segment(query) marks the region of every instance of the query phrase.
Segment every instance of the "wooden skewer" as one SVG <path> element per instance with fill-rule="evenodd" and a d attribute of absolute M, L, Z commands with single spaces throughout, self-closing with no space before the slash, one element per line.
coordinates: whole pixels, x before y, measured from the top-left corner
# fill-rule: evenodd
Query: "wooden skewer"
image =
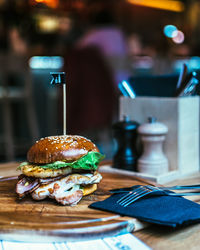
<path fill-rule="evenodd" d="M 50 72 L 50 73 L 52 76 L 51 84 L 53 85 L 54 84 L 62 84 L 63 86 L 63 135 L 66 135 L 66 87 L 65 72 Z"/>
<path fill-rule="evenodd" d="M 66 84 L 63 84 L 63 135 L 66 135 Z"/>

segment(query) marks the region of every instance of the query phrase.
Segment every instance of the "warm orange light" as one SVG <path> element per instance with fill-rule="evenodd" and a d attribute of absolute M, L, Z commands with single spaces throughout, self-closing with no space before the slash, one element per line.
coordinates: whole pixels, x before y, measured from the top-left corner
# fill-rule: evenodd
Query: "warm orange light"
<path fill-rule="evenodd" d="M 155 8 L 160 9 L 171 11 L 177 12 L 181 12 L 184 11 L 184 4 L 182 2 L 173 0 L 140 0 L 128 0 L 126 1 L 132 4 L 139 5 L 141 5 L 142 6 Z"/>
<path fill-rule="evenodd" d="M 54 8 L 58 7 L 59 1 L 60 0 L 35 0 L 36 3 L 43 3 L 52 8 Z"/>

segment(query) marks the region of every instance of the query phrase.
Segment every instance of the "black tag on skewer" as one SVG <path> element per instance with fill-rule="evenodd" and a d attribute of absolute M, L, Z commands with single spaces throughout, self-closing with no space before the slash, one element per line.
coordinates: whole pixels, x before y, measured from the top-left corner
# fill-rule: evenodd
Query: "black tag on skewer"
<path fill-rule="evenodd" d="M 51 76 L 52 76 L 52 80 L 51 80 L 50 84 L 54 85 L 57 84 L 66 84 L 66 77 L 65 72 L 50 72 Z"/>

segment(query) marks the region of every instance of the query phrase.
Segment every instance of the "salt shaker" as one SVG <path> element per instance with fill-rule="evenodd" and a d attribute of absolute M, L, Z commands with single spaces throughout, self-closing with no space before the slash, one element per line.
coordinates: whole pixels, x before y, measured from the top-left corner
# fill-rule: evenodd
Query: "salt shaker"
<path fill-rule="evenodd" d="M 136 143 L 137 145 L 137 138 L 138 134 L 137 133 L 137 129 L 139 125 L 140 124 L 135 121 L 131 121 L 127 116 L 125 116 L 123 121 L 118 122 L 113 125 L 112 127 L 114 139 L 116 143 L 116 151 L 114 155 L 113 163 L 113 167 L 115 168 L 128 170 L 132 171 L 136 171 L 136 161 L 138 157 L 137 148 Z"/>
<path fill-rule="evenodd" d="M 165 137 L 168 131 L 168 128 L 162 123 L 156 121 L 156 118 L 151 117 L 149 118 L 148 119 L 148 123 L 139 126 L 138 131 L 139 134 L 143 145 L 143 152 L 137 163 L 138 171 L 142 173 L 145 173 L 153 175 L 160 175 L 165 173 L 168 172 L 168 160 L 164 154 L 163 151 L 163 143 L 165 139 Z"/>

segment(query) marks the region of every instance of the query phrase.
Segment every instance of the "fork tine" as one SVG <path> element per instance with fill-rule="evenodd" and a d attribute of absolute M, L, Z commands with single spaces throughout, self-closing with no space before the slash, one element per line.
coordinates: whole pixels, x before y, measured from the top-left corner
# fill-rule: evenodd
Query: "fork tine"
<path fill-rule="evenodd" d="M 118 199 L 118 203 L 120 203 L 127 199 L 129 199 L 130 195 L 133 199 L 134 196 L 137 196 L 141 194 L 139 193 L 146 191 L 146 188 L 143 186 L 141 186 L 139 187 L 133 191 L 129 192 L 128 194 L 124 196 L 119 200 Z"/>
<path fill-rule="evenodd" d="M 147 188 L 153 190 L 157 190 L 161 191 L 162 190 L 158 187 L 150 185 L 146 185 Z"/>
<path fill-rule="evenodd" d="M 141 187 L 136 188 L 134 191 L 132 191 L 129 192 L 123 196 L 118 200 L 117 199 L 117 203 L 121 202 L 121 201 L 131 194 L 137 192 L 139 190 L 140 190 Z"/>
<path fill-rule="evenodd" d="M 158 188 L 156 188 L 152 187 L 154 188 L 147 190 L 149 191 L 143 194 L 138 197 L 137 197 L 134 199 L 132 199 L 124 205 L 122 206 L 126 207 L 137 200 L 145 196 L 146 195 L 160 191 L 162 191 Z"/>
<path fill-rule="evenodd" d="M 122 196 L 118 201 L 117 199 L 117 203 L 121 204 L 121 202 L 124 202 L 122 201 L 129 197 L 131 196 L 129 195 L 133 195 L 133 191 L 128 192 L 126 195 Z"/>
<path fill-rule="evenodd" d="M 139 196 L 134 198 L 135 199 L 132 199 L 125 203 L 123 206 L 126 207 L 137 200 L 149 194 L 155 192 L 153 191 L 149 191 L 147 192 L 146 192 Z"/>
<path fill-rule="evenodd" d="M 140 185 L 142 186 L 140 186 L 134 190 L 125 195 L 118 200 L 117 203 L 120 204 L 120 205 L 125 207 L 139 199 L 151 193 L 158 191 L 160 191 L 159 188 L 148 185 L 144 186 Z"/>
<path fill-rule="evenodd" d="M 126 199 L 122 200 L 119 204 L 123 206 L 124 205 L 131 200 L 131 201 L 134 200 L 139 199 L 141 196 L 142 195 L 147 193 L 148 192 L 144 190 L 139 193 L 133 193 L 129 195 Z"/>
<path fill-rule="evenodd" d="M 140 197 L 144 195 L 149 193 L 149 191 L 147 190 L 141 189 L 140 191 L 136 192 L 135 192 L 131 194 L 119 203 L 121 204 L 119 205 L 123 205 L 127 203 L 125 202 L 129 202 L 131 200 L 139 199 Z"/>

